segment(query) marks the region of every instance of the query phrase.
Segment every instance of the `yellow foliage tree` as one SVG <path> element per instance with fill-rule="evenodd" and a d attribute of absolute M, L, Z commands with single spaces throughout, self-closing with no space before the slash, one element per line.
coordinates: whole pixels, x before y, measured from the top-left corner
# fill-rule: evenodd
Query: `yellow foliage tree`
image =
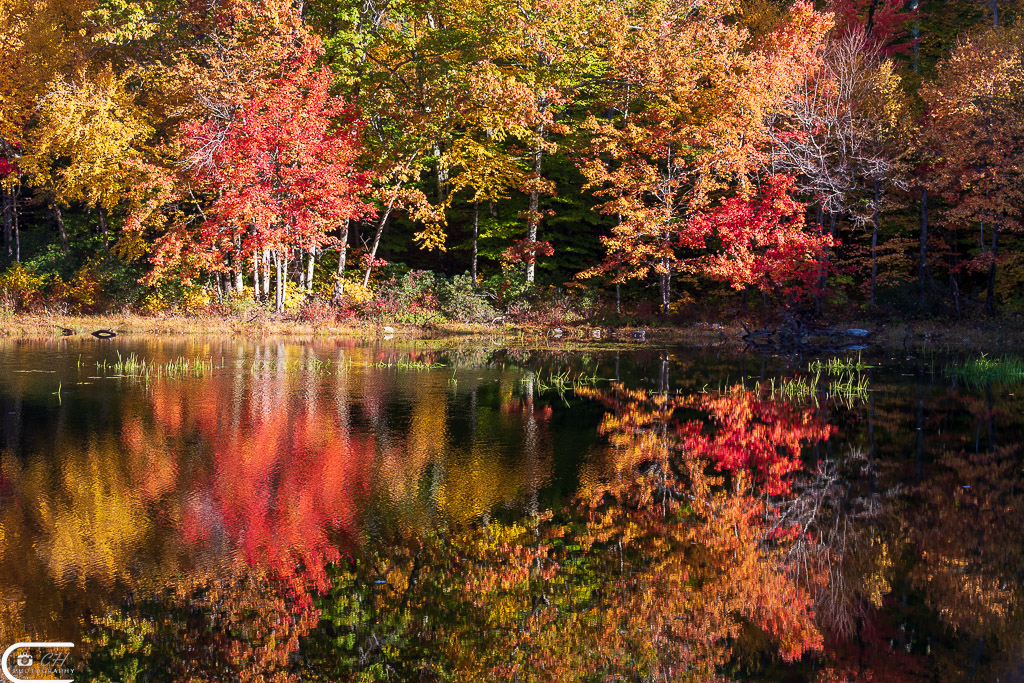
<path fill-rule="evenodd" d="M 126 77 L 116 75 L 108 65 L 90 78 L 83 72 L 73 79 L 57 76 L 38 100 L 38 119 L 30 134 L 28 150 L 21 160 L 21 167 L 29 174 L 31 184 L 46 188 L 60 205 L 66 206 L 72 202 L 81 202 L 97 210 L 104 247 L 109 248 L 108 231 L 105 214 L 118 204 L 136 183 L 136 160 L 152 130 L 143 111 L 137 107 L 125 86 Z"/>

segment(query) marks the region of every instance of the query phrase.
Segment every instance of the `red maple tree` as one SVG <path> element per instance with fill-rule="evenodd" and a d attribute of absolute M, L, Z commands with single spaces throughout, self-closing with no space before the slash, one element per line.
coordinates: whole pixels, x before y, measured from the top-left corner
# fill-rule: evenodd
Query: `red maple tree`
<path fill-rule="evenodd" d="M 298 50 L 289 70 L 266 89 L 236 104 L 229 117 L 213 116 L 203 121 L 188 121 L 181 127 L 190 173 L 200 188 L 214 197 L 198 233 L 192 236 L 195 248 L 213 268 L 241 273 L 249 265 L 272 257 L 278 272 L 277 300 L 279 311 L 283 302 L 282 273 L 295 249 L 311 250 L 335 243 L 332 234 L 343 222 L 368 213 L 371 209 L 361 198 L 368 179 L 353 168 L 360 129 L 355 111 L 344 100 L 329 93 L 331 71 L 314 65 L 321 50 L 317 44 Z"/>

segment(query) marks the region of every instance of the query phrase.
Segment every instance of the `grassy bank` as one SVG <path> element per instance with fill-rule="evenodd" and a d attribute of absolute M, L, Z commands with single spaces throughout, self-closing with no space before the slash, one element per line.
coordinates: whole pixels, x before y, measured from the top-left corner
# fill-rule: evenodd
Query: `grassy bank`
<path fill-rule="evenodd" d="M 505 343 L 583 344 L 601 346 L 617 343 L 637 344 L 642 343 L 720 347 L 741 351 L 744 345 L 740 338 L 743 331 L 738 322 L 711 324 L 703 322 L 661 326 L 624 325 L 619 327 L 579 325 L 554 328 L 536 325 L 442 323 L 420 326 L 355 320 L 342 323 L 315 323 L 287 318 L 267 316 L 247 320 L 228 317 L 152 316 L 132 314 L 79 315 L 75 316 L 18 313 L 0 317 L 0 337 L 60 337 L 66 329 L 77 335 L 87 335 L 96 330 L 110 329 L 121 335 L 214 336 L 248 338 L 280 337 L 289 338 L 367 338 L 436 339 L 461 338 L 500 339 Z M 1024 347 L 1024 322 L 1015 318 L 998 320 L 889 322 L 853 321 L 836 327 L 859 327 L 871 330 L 870 345 L 874 352 L 912 355 L 968 352 L 1011 353 Z M 632 334 L 638 330 L 645 330 L 641 340 Z"/>
<path fill-rule="evenodd" d="M 514 333 L 514 328 L 496 328 L 485 325 L 467 325 L 457 324 L 422 327 L 393 325 L 393 332 L 385 329 L 385 325 L 356 321 L 341 323 L 313 323 L 284 318 L 254 318 L 246 320 L 228 317 L 160 316 L 149 316 L 134 314 L 118 314 L 63 316 L 46 316 L 27 314 L 13 314 L 0 319 L 0 336 L 15 337 L 63 336 L 63 330 L 69 330 L 76 335 L 87 335 L 96 330 L 109 329 L 120 335 L 162 335 L 262 337 L 373 337 L 387 334 L 415 338 L 469 335 L 493 335 L 496 330 L 507 330 Z"/>

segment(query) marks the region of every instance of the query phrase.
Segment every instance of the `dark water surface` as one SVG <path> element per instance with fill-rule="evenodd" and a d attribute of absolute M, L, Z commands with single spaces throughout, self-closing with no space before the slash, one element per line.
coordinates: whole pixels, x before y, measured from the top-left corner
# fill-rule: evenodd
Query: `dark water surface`
<path fill-rule="evenodd" d="M 77 681 L 278 680 L 789 680 L 960 681 L 1020 680 L 1024 635 L 1024 385 L 953 382 L 939 359 L 852 358 L 846 368 L 688 348 L 506 349 L 490 345 L 336 341 L 301 343 L 122 339 L 0 341 L 0 651 L 25 640 L 74 642 L 69 664 Z"/>

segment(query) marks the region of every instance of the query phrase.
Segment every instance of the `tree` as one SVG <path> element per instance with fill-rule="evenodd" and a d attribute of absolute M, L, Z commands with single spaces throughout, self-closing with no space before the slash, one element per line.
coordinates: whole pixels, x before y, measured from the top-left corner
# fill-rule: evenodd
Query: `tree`
<path fill-rule="evenodd" d="M 360 196 L 366 185 L 365 175 L 355 172 L 353 162 L 357 152 L 359 128 L 353 111 L 339 98 L 329 95 L 330 71 L 314 66 L 318 51 L 315 44 L 300 51 L 284 73 L 263 92 L 239 102 L 229 122 L 214 119 L 186 122 L 181 129 L 190 171 L 200 188 L 213 194 L 209 214 L 193 237 L 193 248 L 204 254 L 211 268 L 232 270 L 240 288 L 244 271 L 250 265 L 257 274 L 260 257 L 272 255 L 276 268 L 276 308 L 283 311 L 287 266 L 296 250 L 313 250 L 337 241 L 332 234 L 342 223 L 365 214 L 368 210 Z"/>
<path fill-rule="evenodd" d="M 19 162 L 30 177 L 30 183 L 44 188 L 58 205 L 66 207 L 72 202 L 80 202 L 97 211 L 103 250 L 108 251 L 110 243 L 107 214 L 124 199 L 139 179 L 137 162 L 152 131 L 144 113 L 137 107 L 125 87 L 124 78 L 115 75 L 109 65 L 92 77 L 82 74 L 70 81 L 58 76 L 39 100 L 37 120 L 30 135 L 27 151 Z M 62 239 L 66 243 L 61 220 Z"/>
<path fill-rule="evenodd" d="M 831 236 L 808 232 L 805 223 L 805 206 L 792 198 L 794 179 L 790 176 L 776 175 L 767 179 L 752 197 L 737 196 L 728 198 L 720 207 L 696 215 L 681 240 L 683 246 L 697 250 L 711 249 L 709 254 L 691 259 L 688 269 L 728 283 L 737 289 L 752 285 L 765 292 L 782 291 L 790 301 L 802 299 L 815 292 L 815 266 L 823 259 L 824 250 L 834 245 Z"/>
<path fill-rule="evenodd" d="M 922 95 L 928 107 L 926 139 L 936 158 L 929 183 L 949 205 L 945 218 L 953 225 L 980 224 L 983 250 L 967 267 L 988 268 L 985 308 L 990 315 L 995 313 L 995 284 L 1001 233 L 1021 229 L 1021 207 L 1024 202 L 1024 174 L 1019 161 L 1024 152 L 1024 119 L 1020 115 L 1024 101 L 1024 28 L 995 28 L 962 40 L 949 58 L 939 64 L 935 79 L 922 88 Z M 984 224 L 990 225 L 991 246 L 984 244 Z"/>
<path fill-rule="evenodd" d="M 819 68 L 809 72 L 770 120 L 772 134 L 771 163 L 773 169 L 795 175 L 799 189 L 816 205 L 819 232 L 824 236 L 826 219 L 831 219 L 827 232 L 833 238 L 837 217 L 852 212 L 857 223 L 873 222 L 871 300 L 873 304 L 877 266 L 878 222 L 882 192 L 887 181 L 903 185 L 896 143 L 905 119 L 898 78 L 894 76 L 891 63 L 882 57 L 881 49 L 866 32 L 857 27 L 833 34 L 827 45 Z M 866 214 L 854 211 L 856 192 L 865 182 L 873 184 L 875 196 L 869 203 L 870 211 Z M 823 294 L 830 265 L 827 249 L 819 266 L 819 288 Z"/>
<path fill-rule="evenodd" d="M 491 0 L 483 0 L 472 5 L 470 29 L 477 33 L 475 49 L 478 60 L 468 72 L 475 91 L 484 95 L 505 129 L 511 131 L 525 147 L 530 173 L 520 187 L 528 196 L 527 208 L 523 213 L 527 226 L 525 245 L 538 245 L 539 228 L 545 214 L 540 205 L 540 195 L 553 195 L 557 189 L 552 181 L 544 177 L 543 158 L 559 149 L 551 135 L 566 135 L 573 125 L 561 120 L 559 115 L 584 99 L 584 94 L 606 75 L 604 40 L 609 33 L 624 30 L 623 16 L 614 8 L 571 0 L 552 2 L 533 0 L 515 5 Z M 535 256 L 531 253 L 526 259 L 526 280 L 532 284 L 536 276 Z"/>
<path fill-rule="evenodd" d="M 479 211 L 481 202 L 494 202 L 507 197 L 509 189 L 521 185 L 526 176 L 520 161 L 496 146 L 504 136 L 504 131 L 489 128 L 484 142 L 477 141 L 471 132 L 456 140 L 449 149 L 443 163 L 457 171 L 451 180 L 450 202 L 460 190 L 468 189 L 472 191 L 471 200 L 473 207 L 473 239 L 471 269 L 470 273 L 475 288 L 478 278 Z"/>
<path fill-rule="evenodd" d="M 673 3 L 637 9 L 630 22 L 640 28 L 625 34 L 614 49 L 612 78 L 620 85 L 608 96 L 609 105 L 624 113 L 621 119 L 602 120 L 592 116 L 583 128 L 592 138 L 582 169 L 590 187 L 605 200 L 598 210 L 618 217 L 619 223 L 604 241 L 608 255 L 603 263 L 581 273 L 581 278 L 613 272 L 615 282 L 657 274 L 662 312 L 667 311 L 671 300 L 671 278 L 687 261 L 679 246 L 695 240 L 685 238 L 695 215 L 709 207 L 734 179 L 742 188 L 760 161 L 759 144 L 765 139 L 764 119 L 815 59 L 817 42 L 828 24 L 805 3 L 794 6 L 788 19 L 752 46 L 744 29 L 730 20 L 735 9 L 729 2 L 707 3 L 699 15 L 692 15 L 687 6 Z"/>
<path fill-rule="evenodd" d="M 458 113 L 466 101 L 466 70 L 473 61 L 468 46 L 472 35 L 466 28 L 468 8 L 457 5 L 408 2 L 374 4 L 349 0 L 318 0 L 310 6 L 311 24 L 324 29 L 328 59 L 367 124 L 357 165 L 368 173 L 372 198 L 378 208 L 369 229 L 363 285 L 368 286 L 383 235 L 393 217 L 403 213 L 419 228 L 409 241 L 427 249 L 444 250 L 448 191 L 444 161 L 448 147 L 458 131 Z M 338 275 L 345 269 L 349 228 L 346 224 L 341 230 Z M 434 192 L 427 191 L 425 181 L 432 170 L 436 175 Z"/>

